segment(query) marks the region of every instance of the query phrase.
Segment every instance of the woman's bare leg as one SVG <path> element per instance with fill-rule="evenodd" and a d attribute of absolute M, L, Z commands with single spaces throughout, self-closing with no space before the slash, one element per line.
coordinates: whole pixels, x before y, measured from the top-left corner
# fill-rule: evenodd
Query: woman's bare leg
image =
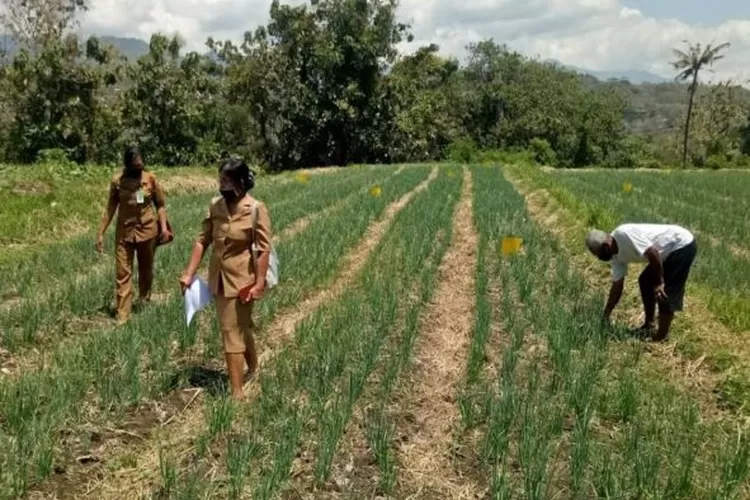
<path fill-rule="evenodd" d="M 226 360 L 229 377 L 230 387 L 232 397 L 237 400 L 242 400 L 244 397 L 243 389 L 244 381 L 244 375 L 245 355 L 242 353 L 225 353 Z"/>

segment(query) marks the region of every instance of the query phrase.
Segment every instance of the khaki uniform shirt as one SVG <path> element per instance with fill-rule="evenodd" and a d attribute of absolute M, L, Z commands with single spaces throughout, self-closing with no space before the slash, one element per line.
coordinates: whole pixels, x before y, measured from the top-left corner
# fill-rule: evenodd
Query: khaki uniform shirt
<path fill-rule="evenodd" d="M 254 238 L 259 252 L 270 252 L 272 237 L 270 219 L 266 205 L 247 195 L 238 202 L 236 214 L 230 215 L 227 205 L 222 196 L 213 199 L 208 213 L 202 223 L 202 230 L 197 239 L 206 249 L 212 242 L 214 246 L 209 265 L 209 288 L 214 295 L 219 295 L 220 291 L 223 296 L 229 298 L 237 297 L 240 290 L 255 283 L 255 277 L 251 246 Z M 253 236 L 253 205 L 258 202 L 258 219 L 256 223 L 256 234 Z"/>
<path fill-rule="evenodd" d="M 162 190 L 155 177 L 152 173 L 144 171 L 139 177 L 129 177 L 119 173 L 111 181 L 108 204 L 110 209 L 117 208 L 118 212 L 116 231 L 116 241 L 125 241 L 131 243 L 136 243 L 150 240 L 158 236 L 158 218 L 153 207 L 161 208 L 165 206 L 165 197 Z"/>

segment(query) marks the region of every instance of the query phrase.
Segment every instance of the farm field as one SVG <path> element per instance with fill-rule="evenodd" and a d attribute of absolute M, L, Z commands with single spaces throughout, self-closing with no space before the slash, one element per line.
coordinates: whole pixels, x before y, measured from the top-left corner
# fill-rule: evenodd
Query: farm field
<path fill-rule="evenodd" d="M 750 349 L 744 344 L 749 323 L 750 250 L 746 247 L 748 173 L 557 172 L 524 165 L 407 165 L 375 167 L 361 166 L 304 175 L 296 173 L 260 178 L 254 194 L 268 204 L 281 265 L 281 284 L 256 307 L 261 370 L 246 387 L 247 401 L 239 405 L 227 399 L 218 325 L 210 308 L 187 329 L 177 281 L 214 190 L 213 171 L 164 172 L 169 215 L 178 239 L 158 251 L 154 301 L 119 328 L 110 317 L 114 267 L 111 229 L 103 257 L 93 251 L 93 231 L 105 196 L 106 176 L 39 189 L 38 178 L 0 203 L 0 239 L 6 246 L 0 259 L 0 498 L 331 498 L 463 499 L 652 498 L 732 499 L 749 497 L 750 447 L 746 426 L 750 396 Z M 608 268 L 584 253 L 583 236 L 591 224 L 611 230 L 617 222 L 636 219 L 679 222 L 696 231 L 701 253 L 689 286 L 687 311 L 677 319 L 671 343 L 652 346 L 631 338 L 628 326 L 636 326 L 641 309 L 632 282 L 612 329 L 601 328 L 599 319 L 608 285 Z M 85 194 L 87 202 L 56 215 L 45 212 Z M 519 252 L 503 253 L 504 237 L 522 238 Z M 40 237 L 40 214 L 52 217 L 52 233 Z M 77 230 L 63 224 L 78 216 Z"/>

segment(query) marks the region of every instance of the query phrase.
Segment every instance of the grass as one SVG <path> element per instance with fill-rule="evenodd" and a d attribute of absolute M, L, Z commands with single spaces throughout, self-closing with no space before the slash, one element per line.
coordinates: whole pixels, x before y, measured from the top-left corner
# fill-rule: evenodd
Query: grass
<path fill-rule="evenodd" d="M 258 337 L 261 352 L 272 353 L 253 384 L 251 404 L 232 403 L 221 386 L 219 333 L 212 309 L 201 314 L 196 325 L 186 328 L 176 278 L 187 260 L 194 234 L 213 194 L 199 183 L 191 190 L 178 171 L 160 174 L 182 187 L 169 196 L 169 211 L 178 239 L 159 251 L 155 302 L 119 328 L 101 311 L 112 297 L 111 258 L 93 255 L 91 224 L 99 216 L 98 200 L 111 172 L 85 171 L 76 177 L 56 172 L 5 170 L 22 190 L 0 203 L 17 215 L 44 209 L 53 200 L 82 200 L 68 209 L 87 222 L 86 233 L 36 240 L 38 227 L 1 217 L 2 234 L 17 247 L 0 256 L 4 298 L 12 305 L 0 308 L 0 362 L 16 361 L 20 369 L 0 377 L 0 475 L 0 498 L 13 498 L 56 489 L 59 469 L 80 470 L 75 458 L 91 454 L 103 462 L 97 480 L 103 492 L 120 477 L 138 479 L 152 498 L 266 498 L 386 496 L 404 498 L 411 473 L 400 460 L 415 422 L 403 422 L 400 405 L 415 409 L 409 375 L 424 327 L 419 320 L 434 298 L 440 264 L 450 245 L 451 226 L 463 179 L 454 166 L 445 166 L 384 225 L 380 225 L 394 203 L 427 179 L 432 166 L 351 168 L 298 180 L 295 172 L 277 180 L 259 181 L 257 196 L 269 205 L 275 234 L 289 234 L 277 240 L 282 282 L 256 309 L 258 324 L 276 331 L 311 297 L 329 290 L 329 300 L 308 311 L 287 338 L 272 338 L 262 327 Z M 710 292 L 721 302 L 705 304 L 724 322 L 724 332 L 740 332 L 744 320 L 729 321 L 718 311 L 742 308 L 746 265 L 732 246 L 741 240 L 743 219 L 730 213 L 721 224 L 712 207 L 728 208 L 743 193 L 741 173 L 710 174 L 566 173 L 472 165 L 473 224 L 478 235 L 471 344 L 456 373 L 463 373 L 454 402 L 459 418 L 450 437 L 450 465 L 461 473 L 445 475 L 478 483 L 490 498 L 695 498 L 728 499 L 749 496 L 750 448 L 741 408 L 730 411 L 659 368 L 660 353 L 629 337 L 626 327 L 600 328 L 603 295 L 589 284 L 601 274 L 580 257 L 579 236 L 589 224 L 610 228 L 624 217 L 687 217 L 721 244 L 700 241 L 705 258 L 696 269 L 694 292 L 702 299 Z M 744 350 L 701 338 L 703 324 L 690 319 L 678 328 L 677 349 L 697 359 L 705 353 L 712 368 L 730 375 L 722 379 L 724 395 L 740 406 L 750 386 L 742 375 Z M 547 191 L 569 216 L 546 222 L 527 209 L 527 201 L 506 178 L 505 174 Z M 149 407 L 165 407 L 185 388 L 196 386 L 196 373 L 213 378 L 190 409 L 172 408 L 169 426 L 149 416 Z M 131 432 L 125 422 L 139 420 L 138 440 L 113 447 L 99 441 L 102 428 Z M 521 238 L 521 252 L 509 256 L 502 252 L 503 237 Z M 365 237 L 374 243 L 355 265 L 349 260 Z M 692 197 L 689 202 L 665 193 L 671 183 Z M 70 490 L 56 493 L 73 495 L 87 486 L 81 478 Z M 341 283 L 348 267 L 359 270 Z M 633 184 L 632 192 L 621 191 L 625 181 Z M 151 461 L 142 454 L 158 449 Z M 27 255 L 18 249 L 39 247 Z"/>
<path fill-rule="evenodd" d="M 504 280 L 502 302 L 495 305 L 506 313 L 500 318 L 509 347 L 496 370 L 484 371 L 497 377 L 483 382 L 491 390 L 480 397 L 478 417 L 465 420 L 465 424 L 483 430 L 482 460 L 491 476 L 492 496 L 503 497 L 548 498 L 554 495 L 584 499 L 592 493 L 610 498 L 639 497 L 698 498 L 717 497 L 730 498 L 741 493 L 749 470 L 744 466 L 733 469 L 732 487 L 722 491 L 708 485 L 729 463 L 743 463 L 745 437 L 738 437 L 728 425 L 700 421 L 698 409 L 689 394 L 679 392 L 666 381 L 645 378 L 639 368 L 640 355 L 622 356 L 621 351 L 642 349 L 642 345 L 621 341 L 622 332 L 601 330 L 597 319 L 602 306 L 601 298 L 588 288 L 580 275 L 570 265 L 558 242 L 529 222 L 522 199 L 501 178 L 500 170 L 477 169 L 476 217 L 480 233 L 501 234 L 509 230 L 523 238 L 526 254 L 507 259 L 494 251 L 495 264 L 486 266 L 489 281 Z M 508 473 L 507 463 L 519 463 L 518 473 Z M 716 456 L 732 456 L 717 463 Z M 493 192 L 481 188 L 493 184 Z M 499 204 L 511 206 L 500 211 Z M 515 307 L 502 305 L 509 300 Z"/>
<path fill-rule="evenodd" d="M 730 196 L 739 192 L 750 183 L 750 178 L 742 172 L 728 172 L 713 176 L 708 173 L 691 172 L 666 174 L 643 172 L 622 172 L 606 173 L 593 171 L 546 174 L 537 169 L 527 168 L 523 173 L 537 185 L 548 190 L 558 202 L 592 226 L 610 229 L 621 222 L 642 220 L 682 224 L 696 232 L 700 253 L 688 284 L 688 295 L 696 298 L 722 325 L 714 325 L 699 311 L 692 315 L 689 303 L 685 321 L 689 326 L 682 328 L 678 325 L 677 346 L 684 355 L 697 359 L 705 355 L 706 364 L 725 378 L 718 389 L 726 405 L 736 408 L 745 408 L 750 402 L 750 380 L 746 374 L 750 363 L 750 352 L 737 335 L 750 329 L 750 301 L 746 298 L 750 287 L 750 260 L 748 255 L 738 254 L 732 242 L 742 240 L 747 224 L 738 214 Z M 690 198 L 670 197 L 668 189 L 674 179 L 676 191 L 688 191 Z M 634 185 L 633 192 L 624 193 L 621 186 L 626 180 Z M 701 191 L 697 186 L 709 185 L 718 191 Z"/>

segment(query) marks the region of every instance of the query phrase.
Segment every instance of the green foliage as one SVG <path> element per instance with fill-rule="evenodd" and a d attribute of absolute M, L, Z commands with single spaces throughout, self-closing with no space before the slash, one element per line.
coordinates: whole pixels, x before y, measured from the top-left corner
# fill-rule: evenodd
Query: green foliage
<path fill-rule="evenodd" d="M 682 148 L 670 134 L 682 134 L 684 87 L 676 84 L 633 86 L 625 82 L 599 83 L 558 66 L 523 56 L 490 39 L 469 45 L 465 64 L 439 55 L 439 46 L 432 44 L 400 56 L 396 46 L 411 39 L 408 26 L 397 22 L 396 0 L 320 0 L 293 6 L 274 0 L 267 25 L 246 33 L 242 45 L 208 39 L 209 54 L 183 53 L 180 38 L 152 35 L 147 53 L 134 62 L 117 54 L 115 48 L 95 38 L 82 42 L 75 37 L 47 36 L 28 50 L 26 40 L 37 40 L 36 34 L 16 34 L 15 44 L 22 48 L 0 74 L 0 160 L 33 163 L 42 149 L 61 149 L 76 163 L 118 164 L 123 145 L 139 142 L 149 163 L 172 165 L 213 163 L 227 151 L 238 153 L 269 171 L 334 164 L 451 161 L 496 161 L 494 152 L 529 150 L 537 163 L 565 167 L 597 165 L 620 168 L 673 163 Z M 710 155 L 750 152 L 748 132 L 740 130 L 749 100 L 745 91 L 727 84 L 714 90 L 691 86 L 695 100 L 692 161 L 702 167 Z M 654 135 L 653 154 L 634 146 L 626 127 Z"/>
<path fill-rule="evenodd" d="M 459 136 L 463 133 L 458 115 L 455 110 L 455 97 L 459 67 L 456 61 L 444 59 L 437 55 L 438 47 L 433 44 L 418 50 L 414 55 L 404 57 L 396 63 L 387 79 L 387 83 L 394 102 L 396 128 L 390 156 L 393 161 L 422 161 L 446 157 L 454 160 L 455 147 L 469 147 L 468 143 L 473 142 L 470 138 Z M 472 143 L 471 148 L 477 149 Z"/>
<path fill-rule="evenodd" d="M 111 54 L 102 51 L 94 40 L 90 40 L 84 49 L 74 36 L 63 40 L 57 40 L 46 45 L 35 55 L 23 50 L 3 72 L 3 86 L 13 110 L 13 120 L 10 125 L 6 154 L 9 159 L 27 163 L 36 160 L 39 151 L 45 149 L 62 149 L 68 151 L 68 157 L 78 163 L 98 159 L 98 151 L 111 137 L 108 122 L 112 110 L 104 103 L 106 92 L 110 91 L 117 78 L 117 68 L 110 64 Z"/>
<path fill-rule="evenodd" d="M 282 5 L 277 1 L 272 2 L 269 25 L 247 34 L 245 42 L 240 49 L 229 43 L 208 42 L 228 65 L 228 93 L 232 102 L 241 103 L 250 116 L 257 135 L 257 153 L 270 167 L 279 168 L 389 160 L 390 125 L 393 121 L 393 104 L 383 77 L 384 64 L 392 63 L 396 56 L 396 44 L 402 40 L 407 27 L 395 21 L 395 1 L 322 0 L 301 6 Z"/>
<path fill-rule="evenodd" d="M 557 163 L 557 159 L 555 151 L 547 140 L 538 138 L 533 138 L 529 144 L 529 148 L 534 160 L 538 163 L 544 165 L 554 165 Z"/>
<path fill-rule="evenodd" d="M 687 167 L 689 151 L 689 142 L 691 130 L 691 124 L 696 93 L 698 86 L 698 78 L 700 71 L 707 67 L 711 67 L 715 62 L 725 58 L 720 53 L 731 45 L 727 42 L 714 47 L 709 43 L 704 49 L 699 42 L 694 45 L 686 41 L 688 46 L 686 51 L 675 49 L 672 50 L 677 58 L 672 64 L 679 73 L 676 78 L 677 80 L 690 82 L 689 91 L 689 101 L 684 129 L 683 152 L 683 168 Z"/>
<path fill-rule="evenodd" d="M 705 167 L 712 170 L 719 170 L 725 168 L 729 168 L 730 164 L 726 157 L 718 155 L 713 155 L 708 158 L 705 163 Z"/>
<path fill-rule="evenodd" d="M 468 163 L 474 161 L 477 155 L 478 151 L 476 143 L 470 137 L 462 137 L 453 141 L 447 148 L 447 157 L 450 161 L 458 163 Z"/>
<path fill-rule="evenodd" d="M 37 163 L 49 165 L 69 165 L 71 161 L 69 158 L 69 153 L 59 148 L 55 148 L 53 149 L 44 149 L 39 151 L 37 155 Z"/>
<path fill-rule="evenodd" d="M 750 117 L 748 117 L 746 124 L 741 127 L 739 132 L 740 136 L 740 151 L 745 155 L 750 156 Z"/>
<path fill-rule="evenodd" d="M 161 35 L 154 35 L 151 40 L 149 53 L 128 68 L 127 75 L 130 84 L 122 100 L 123 121 L 126 128 L 125 133 L 119 139 L 120 144 L 138 142 L 152 162 L 167 165 L 182 165 L 191 163 L 199 158 L 205 161 L 214 161 L 220 157 L 219 146 L 212 140 L 222 129 L 221 106 L 218 105 L 220 82 L 212 76 L 219 71 L 216 65 L 207 58 L 192 52 L 180 58 L 181 41 L 176 37 L 169 39 Z"/>

